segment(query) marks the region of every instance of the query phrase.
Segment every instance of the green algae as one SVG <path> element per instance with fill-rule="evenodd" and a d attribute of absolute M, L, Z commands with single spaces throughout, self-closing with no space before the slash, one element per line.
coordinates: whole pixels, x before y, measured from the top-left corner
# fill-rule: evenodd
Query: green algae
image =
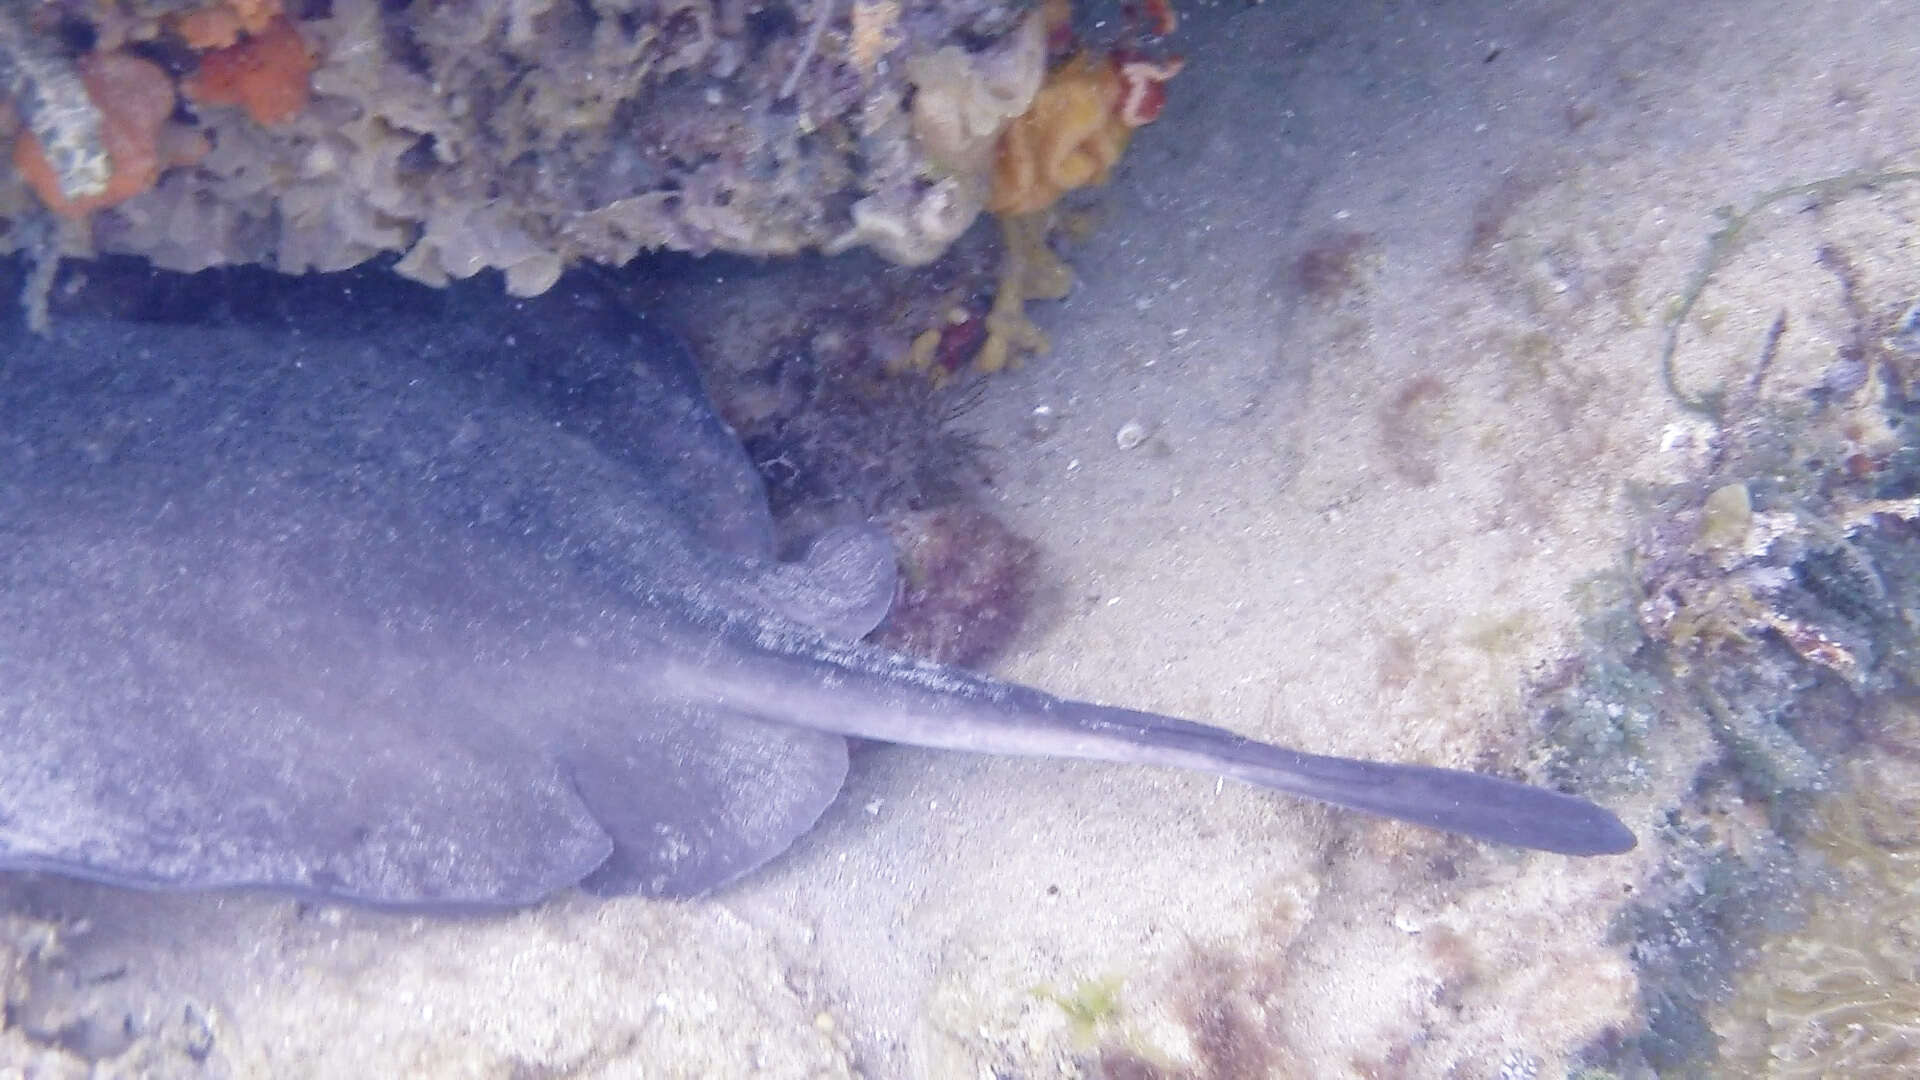
<path fill-rule="evenodd" d="M 1720 266 L 1735 247 L 1757 214 L 1777 204 L 1797 197 L 1825 202 L 1892 184 L 1920 180 L 1920 170 L 1898 169 L 1861 169 L 1813 181 L 1787 185 L 1765 192 L 1745 207 L 1722 206 L 1716 212 L 1722 224 L 1710 235 L 1707 250 L 1670 310 L 1658 362 L 1662 382 L 1673 399 L 1685 410 L 1719 420 L 1728 402 L 1728 391 L 1722 387 L 1693 393 L 1682 386 L 1675 364 L 1681 330 L 1687 323 Z"/>
<path fill-rule="evenodd" d="M 1744 548 L 1751 534 L 1753 526 L 1753 511 L 1751 495 L 1744 483 L 1733 483 L 1722 486 L 1709 495 L 1703 507 L 1703 517 L 1700 533 L 1700 542 L 1711 554 L 1732 556 Z"/>
<path fill-rule="evenodd" d="M 1121 1013 L 1120 993 L 1125 980 L 1117 974 L 1080 981 L 1071 991 L 1063 993 L 1044 987 L 1036 989 L 1035 995 L 1057 1006 L 1067 1016 L 1075 1042 L 1084 1046 L 1091 1045 L 1102 1029 L 1117 1019 Z"/>

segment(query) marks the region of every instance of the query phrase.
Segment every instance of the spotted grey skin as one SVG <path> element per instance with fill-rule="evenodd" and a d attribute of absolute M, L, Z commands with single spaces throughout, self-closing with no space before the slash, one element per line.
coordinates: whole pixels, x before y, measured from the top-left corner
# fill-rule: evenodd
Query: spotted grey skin
<path fill-rule="evenodd" d="M 527 904 L 569 885 L 670 896 L 704 893 L 774 858 L 815 821 L 842 786 L 847 735 L 962 750 L 1181 766 L 1491 840 L 1578 855 L 1622 851 L 1634 840 L 1612 814 L 1573 797 L 1481 775 L 1304 755 L 1185 721 L 1073 701 L 859 645 L 893 596 L 892 557 L 875 533 L 848 529 L 820 537 L 802 562 L 779 563 L 760 482 L 731 433 L 711 410 L 684 349 L 662 331 L 566 294 L 523 304 L 459 288 L 425 310 L 178 325 L 61 319 L 48 339 L 5 327 L 0 377 L 0 865 L 152 888 L 264 887 L 376 904 L 441 908 Z"/>

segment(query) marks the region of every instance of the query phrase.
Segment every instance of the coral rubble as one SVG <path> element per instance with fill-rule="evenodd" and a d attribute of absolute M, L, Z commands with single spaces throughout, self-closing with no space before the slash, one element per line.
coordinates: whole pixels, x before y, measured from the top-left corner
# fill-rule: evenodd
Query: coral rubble
<path fill-rule="evenodd" d="M 1657 366 L 1676 404 L 1712 423 L 1671 427 L 1672 445 L 1701 451 L 1689 480 L 1642 491 L 1643 533 L 1588 630 L 1593 648 L 1568 666 L 1545 723 L 1560 748 L 1559 772 L 1630 793 L 1683 777 L 1687 796 L 1665 811 L 1653 837 L 1664 863 L 1615 927 L 1637 962 L 1646 1027 L 1592 1050 L 1590 1061 L 1625 1075 L 1909 1076 L 1920 1059 L 1912 905 L 1920 794 L 1920 544 L 1920 436 L 1902 329 L 1920 283 L 1898 245 L 1911 212 L 1915 171 L 1858 173 L 1782 188 L 1760 201 L 1819 196 L 1805 233 L 1793 235 L 1749 211 L 1731 215 L 1678 302 Z M 1715 336 L 1699 314 L 1730 292 L 1755 313 L 1743 334 Z M 1780 304 L 1782 266 L 1800 274 L 1806 309 Z M 1730 244 L 1744 226 L 1750 248 Z"/>
<path fill-rule="evenodd" d="M 17 136 L 16 154 L 20 153 L 20 144 L 32 143 L 28 157 L 42 161 L 51 180 L 50 189 L 59 199 L 72 200 L 96 197 L 106 189 L 112 168 L 102 131 L 103 120 L 74 64 L 22 17 L 19 6 L 0 11 L 0 86 L 5 90 L 17 119 L 25 121 L 27 132 Z"/>
<path fill-rule="evenodd" d="M 172 83 L 160 67 L 136 56 L 116 52 L 90 54 L 79 61 L 79 73 L 89 98 L 101 116 L 100 139 L 111 167 L 103 185 L 76 194 L 68 181 L 71 171 L 56 164 L 58 152 L 50 153 L 36 133 L 22 133 L 14 143 L 13 159 L 18 175 L 51 210 L 66 217 L 78 217 L 125 201 L 150 189 L 167 167 L 197 159 L 206 149 L 195 135 L 175 129 L 169 120 L 175 104 Z"/>

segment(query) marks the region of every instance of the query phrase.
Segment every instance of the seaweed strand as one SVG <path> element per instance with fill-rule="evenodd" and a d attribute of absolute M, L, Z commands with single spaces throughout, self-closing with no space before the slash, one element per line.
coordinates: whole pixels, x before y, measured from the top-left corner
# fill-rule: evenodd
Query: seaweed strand
<path fill-rule="evenodd" d="M 1715 211 L 1723 224 L 1709 238 L 1708 246 L 1668 320 L 1659 360 L 1662 381 L 1668 392 L 1682 408 L 1718 422 L 1722 419 L 1726 390 L 1717 388 L 1692 394 L 1682 387 L 1674 364 L 1680 331 L 1719 267 L 1755 215 L 1781 201 L 1801 197 L 1828 200 L 1890 184 L 1920 180 L 1920 169 L 1861 169 L 1818 180 L 1788 185 L 1768 191 L 1742 210 L 1726 205 Z"/>

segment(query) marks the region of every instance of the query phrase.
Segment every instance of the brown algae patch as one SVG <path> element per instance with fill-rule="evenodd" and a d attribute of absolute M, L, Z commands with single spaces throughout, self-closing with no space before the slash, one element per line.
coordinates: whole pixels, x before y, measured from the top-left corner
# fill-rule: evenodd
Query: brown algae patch
<path fill-rule="evenodd" d="M 1732 999 L 1716 1014 L 1714 1025 L 1728 1049 L 1722 1064 L 1738 1075 L 1763 1075 L 1781 1080 L 1842 1076 L 1856 1078 L 1910 1076 L 1920 1069 L 1920 910 L 1912 901 L 1920 891 L 1920 841 L 1911 831 L 1917 788 L 1910 767 L 1889 787 L 1883 759 L 1856 762 L 1853 790 L 1825 801 L 1807 847 L 1827 862 L 1833 876 L 1832 887 L 1815 901 L 1805 925 L 1767 940 L 1742 974 Z M 1876 816 L 1895 810 L 1906 835 L 1890 836 L 1874 825 Z"/>

